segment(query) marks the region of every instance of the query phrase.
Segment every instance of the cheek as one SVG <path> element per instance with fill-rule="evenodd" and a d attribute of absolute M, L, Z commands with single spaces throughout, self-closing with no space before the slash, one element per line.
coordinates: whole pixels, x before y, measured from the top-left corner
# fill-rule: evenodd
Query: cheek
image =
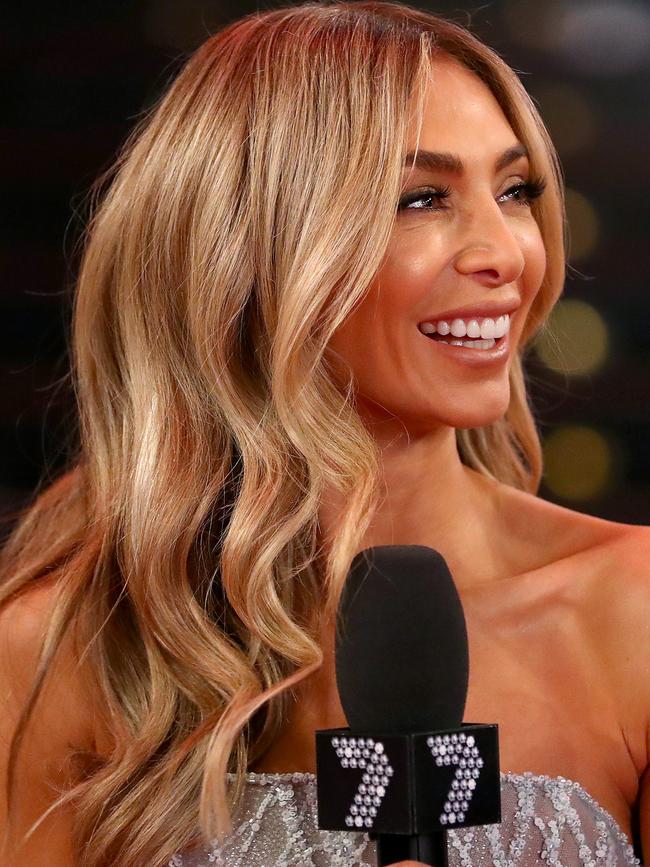
<path fill-rule="evenodd" d="M 385 261 L 379 274 L 379 287 L 377 295 L 383 310 L 390 311 L 391 315 L 412 318 L 414 310 L 418 309 L 424 299 L 431 296 L 440 277 L 446 258 L 439 238 L 420 240 L 410 244 L 404 243 L 398 244 Z"/>
<path fill-rule="evenodd" d="M 373 302 L 372 297 L 366 297 L 347 317 L 330 339 L 325 353 L 341 381 L 347 379 L 346 363 L 352 366 L 353 371 L 357 371 L 361 367 L 369 349 L 373 344 Z"/>
<path fill-rule="evenodd" d="M 420 244 L 420 249 L 407 254 L 402 250 L 393 251 L 387 256 L 363 299 L 337 330 L 330 343 L 334 347 L 349 356 L 355 349 L 358 354 L 362 353 L 364 344 L 369 344 L 374 347 L 380 334 L 391 333 L 399 322 L 405 318 L 412 319 L 416 308 L 423 295 L 430 294 L 433 283 L 433 274 L 430 256 L 423 252 Z"/>
<path fill-rule="evenodd" d="M 387 260 L 375 278 L 365 297 L 353 310 L 332 336 L 328 344 L 326 355 L 341 382 L 347 379 L 347 364 L 351 367 L 355 377 L 362 387 L 372 391 L 372 383 L 383 377 L 382 371 L 386 366 L 389 371 L 394 369 L 396 362 L 392 355 L 396 334 L 405 319 L 413 319 L 413 308 L 417 298 L 420 284 L 426 285 L 426 275 L 414 278 L 412 268 Z"/>

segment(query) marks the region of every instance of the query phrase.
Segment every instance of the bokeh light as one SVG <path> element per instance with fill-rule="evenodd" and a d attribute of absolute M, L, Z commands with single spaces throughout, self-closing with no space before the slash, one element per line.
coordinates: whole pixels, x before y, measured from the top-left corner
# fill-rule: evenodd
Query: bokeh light
<path fill-rule="evenodd" d="M 575 0 L 571 2 L 528 0 L 510 0 L 502 6 L 502 21 L 511 36 L 518 44 L 551 54 L 564 65 L 580 74 L 596 77 L 608 77 L 628 74 L 646 67 L 650 61 L 650 5 L 640 0 Z"/>
<path fill-rule="evenodd" d="M 633 0 L 611 0 L 604 2 L 595 0 L 567 3 L 557 23 L 550 48 L 569 66 L 581 73 L 599 77 L 628 74 L 648 65 L 650 58 L 650 4 Z"/>
<path fill-rule="evenodd" d="M 533 344 L 537 356 L 548 369 L 575 377 L 591 375 L 602 369 L 608 361 L 611 343 L 608 326 L 599 312 L 589 303 L 583 300 L 566 298 L 559 301 L 554 308 L 545 327 L 540 333 Z"/>
<path fill-rule="evenodd" d="M 543 448 L 544 454 L 544 483 L 555 496 L 570 501 L 586 501 L 600 498 L 611 490 L 620 472 L 620 451 L 614 443 L 592 427 L 576 424 L 563 426 L 546 435 Z"/>

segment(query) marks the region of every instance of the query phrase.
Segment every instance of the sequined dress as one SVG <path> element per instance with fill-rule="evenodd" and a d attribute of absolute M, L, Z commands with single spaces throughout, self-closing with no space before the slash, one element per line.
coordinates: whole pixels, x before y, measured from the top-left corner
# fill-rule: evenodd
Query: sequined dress
<path fill-rule="evenodd" d="M 498 824 L 448 830 L 449 867 L 582 867 L 639 867 L 641 863 L 630 842 L 613 817 L 594 800 L 578 783 L 562 777 L 527 774 L 501 773 L 502 821 Z M 233 819 L 233 832 L 222 845 L 179 853 L 173 856 L 166 867 L 376 867 L 376 845 L 366 833 L 346 831 L 322 831 L 317 828 L 317 791 L 315 775 L 308 773 L 249 773 L 244 798 Z"/>

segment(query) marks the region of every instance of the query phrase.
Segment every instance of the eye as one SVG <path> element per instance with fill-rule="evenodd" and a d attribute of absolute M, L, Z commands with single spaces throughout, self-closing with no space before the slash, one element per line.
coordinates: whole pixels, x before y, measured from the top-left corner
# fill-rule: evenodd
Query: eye
<path fill-rule="evenodd" d="M 410 208 L 409 205 L 424 201 L 427 199 L 435 199 L 442 200 L 449 197 L 451 193 L 450 187 L 443 187 L 441 188 L 427 188 L 407 194 L 400 199 L 398 207 L 398 211 L 405 210 L 423 210 L 427 211 L 434 210 L 443 210 L 442 208 L 424 207 Z"/>
<path fill-rule="evenodd" d="M 547 185 L 544 178 L 540 178 L 518 184 L 510 188 L 503 196 L 524 195 L 524 199 L 518 198 L 513 199 L 517 204 L 528 205 L 535 199 L 542 195 Z"/>
<path fill-rule="evenodd" d="M 426 211 L 447 210 L 443 207 L 421 206 L 413 207 L 409 206 L 428 200 L 435 200 L 442 201 L 450 196 L 451 190 L 449 187 L 427 188 L 407 194 L 400 199 L 397 211 Z M 508 197 L 517 204 L 529 206 L 532 201 L 542 195 L 547 185 L 545 178 L 538 178 L 514 185 L 498 198 Z"/>

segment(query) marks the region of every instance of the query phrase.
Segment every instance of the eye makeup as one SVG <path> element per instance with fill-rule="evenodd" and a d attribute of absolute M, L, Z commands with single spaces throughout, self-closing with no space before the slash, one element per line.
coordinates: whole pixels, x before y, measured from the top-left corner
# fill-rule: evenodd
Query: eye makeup
<path fill-rule="evenodd" d="M 408 206 L 427 199 L 436 200 L 441 202 L 450 197 L 451 189 L 448 185 L 438 187 L 426 187 L 408 193 L 399 198 L 398 211 L 426 211 L 445 210 L 445 207 L 427 207 L 412 208 Z M 511 201 L 524 206 L 529 206 L 531 202 L 542 195 L 547 185 L 545 178 L 537 178 L 511 186 L 501 197 L 506 196 L 511 197 Z"/>

